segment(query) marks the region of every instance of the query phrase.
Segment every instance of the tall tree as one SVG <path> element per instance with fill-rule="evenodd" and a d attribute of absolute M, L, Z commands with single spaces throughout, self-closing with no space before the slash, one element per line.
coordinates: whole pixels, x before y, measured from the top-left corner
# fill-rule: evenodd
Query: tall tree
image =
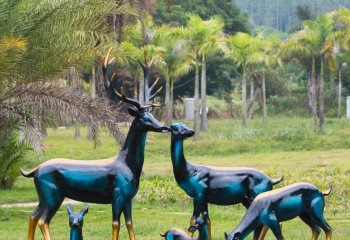
<path fill-rule="evenodd" d="M 242 127 L 245 128 L 247 127 L 247 74 L 247 69 L 253 61 L 252 57 L 255 51 L 259 49 L 258 43 L 256 39 L 248 34 L 244 33 L 237 33 L 236 35 L 228 38 L 227 41 L 231 50 L 229 55 L 236 63 L 236 64 L 242 68 Z"/>

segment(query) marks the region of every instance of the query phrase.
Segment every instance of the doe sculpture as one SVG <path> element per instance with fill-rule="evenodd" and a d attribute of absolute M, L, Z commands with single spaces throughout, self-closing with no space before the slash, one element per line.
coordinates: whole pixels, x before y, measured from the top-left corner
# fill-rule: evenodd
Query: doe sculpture
<path fill-rule="evenodd" d="M 184 140 L 194 135 L 194 132 L 185 125 L 180 123 L 176 123 L 171 126 L 171 155 L 174 175 L 177 183 L 193 200 L 194 208 L 190 223 L 191 227 L 194 223 L 201 213 L 208 212 L 208 203 L 219 205 L 230 205 L 242 203 L 247 209 L 258 194 L 271 190 L 273 186 L 283 180 L 283 176 L 275 180 L 271 179 L 258 170 L 251 168 L 234 167 L 226 168 L 225 167 L 219 168 L 192 164 L 185 159 L 184 152 Z M 254 235 L 254 239 L 258 239 L 263 226 L 258 224 Z M 209 213 L 207 219 L 209 237 L 211 240 L 211 227 Z M 191 237 L 194 235 L 189 233 Z"/>
<path fill-rule="evenodd" d="M 71 229 L 70 232 L 70 240 L 83 240 L 82 229 L 83 227 L 84 217 L 88 212 L 88 206 L 84 206 L 82 210 L 79 212 L 73 212 L 72 206 L 69 204 L 66 205 L 69 218 L 69 225 Z"/>
<path fill-rule="evenodd" d="M 228 235 L 225 232 L 225 240 L 243 240 L 258 226 L 262 224 L 265 225 L 258 240 L 263 240 L 268 228 L 270 228 L 277 240 L 284 240 L 279 223 L 285 221 L 292 219 L 298 216 L 312 229 L 312 240 L 317 240 L 320 234 L 320 228 L 322 228 L 326 234 L 326 240 L 331 240 L 332 230 L 324 218 L 323 214 L 325 201 L 324 200 L 324 196 L 330 195 L 332 188 L 331 188 L 326 192 L 322 192 L 313 185 L 306 183 L 296 183 L 282 188 L 263 193 L 257 196 L 245 214 L 238 226 Z"/>
<path fill-rule="evenodd" d="M 111 50 L 109 50 L 103 62 L 103 73 L 106 87 L 120 99 L 124 102 L 130 104 L 128 111 L 134 118 L 129 130 L 124 144 L 117 157 L 103 160 L 92 160 L 90 161 L 65 159 L 59 158 L 50 160 L 36 167 L 29 172 L 21 171 L 22 175 L 28 178 L 33 177 L 38 195 L 39 199 L 39 203 L 37 207 L 30 216 L 29 221 L 28 240 L 33 240 L 36 224 L 38 223 L 45 240 L 51 240 L 49 228 L 50 222 L 62 203 L 65 197 L 75 200 L 85 202 L 112 205 L 112 240 L 118 240 L 120 225 L 121 212 L 124 214 L 130 240 L 134 240 L 135 236 L 133 228 L 132 215 L 132 200 L 138 191 L 140 178 L 144 161 L 144 155 L 146 139 L 146 135 L 148 131 L 159 132 L 169 132 L 169 128 L 164 126 L 158 121 L 154 117 L 150 112 L 153 107 L 159 107 L 160 105 L 151 103 L 152 100 L 160 90 L 153 94 L 152 93 L 156 85 L 156 81 L 150 88 L 149 85 L 150 65 L 148 65 L 145 53 L 145 63 L 140 63 L 143 69 L 145 84 L 145 105 L 141 105 L 139 101 L 126 97 L 115 90 L 112 86 L 107 75 L 107 69 Z"/>
<path fill-rule="evenodd" d="M 163 234 L 159 234 L 166 240 L 209 240 L 209 235 L 207 225 L 207 214 L 205 211 L 202 216 L 196 219 L 196 223 L 188 229 L 191 233 L 194 233 L 198 228 L 199 234 L 198 238 L 193 238 L 189 236 L 188 235 L 188 234 L 181 229 L 175 228 L 172 229 Z"/>

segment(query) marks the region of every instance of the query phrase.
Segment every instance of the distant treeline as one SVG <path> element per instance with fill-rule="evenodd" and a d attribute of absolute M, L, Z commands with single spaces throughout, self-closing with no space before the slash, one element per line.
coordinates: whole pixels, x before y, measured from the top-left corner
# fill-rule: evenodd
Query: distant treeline
<path fill-rule="evenodd" d="M 305 8 L 309 10 L 312 16 L 316 17 L 321 14 L 341 7 L 345 7 L 350 8 L 350 0 L 291 0 L 293 1 L 285 0 L 233 0 L 242 11 L 247 13 L 250 17 L 251 23 L 254 27 L 264 26 L 276 29 L 280 31 L 287 32 L 294 28 L 294 27 L 300 23 L 300 21 L 295 13 L 298 6 L 302 6 L 305 10 Z"/>

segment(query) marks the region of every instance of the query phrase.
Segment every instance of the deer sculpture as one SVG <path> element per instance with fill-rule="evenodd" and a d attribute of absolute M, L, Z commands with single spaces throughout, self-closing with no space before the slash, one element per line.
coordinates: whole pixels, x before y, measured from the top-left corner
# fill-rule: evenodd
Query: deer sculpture
<path fill-rule="evenodd" d="M 133 228 L 132 215 L 132 200 L 138 191 L 140 178 L 144 161 L 144 156 L 146 137 L 148 131 L 159 132 L 169 132 L 169 128 L 164 126 L 154 118 L 151 112 L 152 108 L 161 106 L 158 104 L 152 104 L 151 101 L 161 89 L 152 94 L 157 82 L 157 81 L 149 88 L 150 64 L 147 63 L 147 58 L 145 52 L 145 63 L 140 63 L 144 73 L 145 89 L 145 105 L 141 105 L 139 101 L 125 97 L 122 90 L 121 94 L 114 89 L 108 77 L 107 72 L 111 50 L 109 50 L 103 62 L 103 74 L 106 87 L 122 101 L 131 105 L 127 110 L 134 118 L 129 130 L 124 144 L 121 150 L 117 156 L 113 158 L 102 160 L 94 160 L 90 161 L 65 159 L 60 158 L 50 160 L 36 167 L 29 172 L 21 171 L 22 175 L 28 178 L 33 177 L 39 199 L 39 203 L 37 207 L 30 216 L 29 221 L 28 239 L 33 240 L 36 226 L 38 223 L 45 240 L 51 240 L 49 226 L 51 220 L 59 208 L 65 197 L 79 201 L 93 203 L 112 205 L 112 240 L 118 240 L 120 227 L 120 221 L 121 213 L 124 214 L 130 240 L 134 240 L 135 236 Z"/>
<path fill-rule="evenodd" d="M 249 235 L 256 226 L 263 224 L 264 227 L 258 240 L 263 240 L 268 228 L 270 228 L 277 240 L 284 240 L 279 223 L 285 221 L 292 219 L 298 216 L 312 229 L 312 240 L 317 240 L 320 234 L 320 228 L 322 228 L 326 234 L 326 240 L 331 240 L 332 230 L 324 218 L 323 214 L 325 201 L 324 200 L 324 196 L 330 195 L 332 188 L 331 188 L 326 192 L 322 192 L 313 185 L 306 183 L 296 183 L 282 188 L 259 194 L 248 209 L 238 226 L 228 235 L 225 232 L 225 240 L 243 240 Z"/>
<path fill-rule="evenodd" d="M 69 225 L 71 229 L 70 232 L 70 240 L 83 240 L 82 229 L 83 227 L 84 217 L 88 212 L 88 206 L 84 206 L 82 210 L 79 212 L 73 212 L 73 210 L 71 204 L 67 204 L 66 209 L 67 207 L 67 211 L 69 218 Z"/>
<path fill-rule="evenodd" d="M 182 229 L 174 228 L 170 230 L 163 234 L 161 232 L 161 237 L 164 237 L 165 240 L 209 240 L 209 235 L 207 225 L 207 214 L 205 211 L 202 216 L 196 219 L 196 223 L 188 229 L 190 233 L 194 233 L 197 229 L 199 231 L 199 235 L 198 238 L 192 238 L 189 236 Z"/>
<path fill-rule="evenodd" d="M 194 208 L 190 223 L 191 226 L 195 224 L 196 220 L 202 212 L 208 212 L 208 203 L 219 205 L 230 205 L 242 203 L 247 209 L 258 194 L 271 190 L 273 186 L 283 180 L 283 176 L 275 180 L 271 179 L 258 170 L 251 168 L 243 168 L 239 167 L 223 168 L 211 167 L 192 164 L 185 159 L 184 152 L 184 140 L 194 135 L 193 131 L 183 124 L 176 123 L 171 126 L 171 155 L 174 175 L 177 183 L 193 200 Z M 255 229 L 254 239 L 258 238 L 262 229 L 262 224 Z M 207 219 L 209 237 L 211 240 L 211 227 L 209 213 Z M 192 237 L 194 233 L 188 233 Z"/>

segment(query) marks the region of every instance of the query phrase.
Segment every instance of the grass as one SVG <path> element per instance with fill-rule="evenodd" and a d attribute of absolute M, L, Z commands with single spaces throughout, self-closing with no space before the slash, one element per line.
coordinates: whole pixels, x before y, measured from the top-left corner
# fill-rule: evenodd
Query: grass
<path fill-rule="evenodd" d="M 305 119 L 281 117 L 270 118 L 268 125 L 262 125 L 260 118 L 249 122 L 249 129 L 245 130 L 241 129 L 240 121 L 235 119 L 215 120 L 210 121 L 210 132 L 201 134 L 200 142 L 194 142 L 190 139 L 185 142 L 185 156 L 194 163 L 218 166 L 247 166 L 254 167 L 264 172 L 273 178 L 278 178 L 282 173 L 286 176 L 285 180 L 280 186 L 301 181 L 310 182 L 325 191 L 331 184 L 334 188 L 334 192 L 327 198 L 326 217 L 335 230 L 334 239 L 343 239 L 350 234 L 348 227 L 350 215 L 350 179 L 350 123 L 344 120 L 328 119 L 326 123 L 326 131 L 320 135 L 313 132 L 311 119 Z M 173 227 L 179 227 L 183 228 L 187 226 L 192 206 L 190 199 L 178 188 L 173 178 L 170 157 L 170 139 L 168 135 L 149 133 L 146 149 L 144 169 L 145 175 L 142 180 L 139 192 L 134 201 L 134 214 L 135 228 L 139 239 L 160 239 L 158 233 Z M 101 139 L 102 145 L 95 150 L 92 143 L 85 140 L 86 129 L 82 129 L 82 140 L 74 140 L 74 129 L 49 130 L 49 137 L 45 142 L 45 159 L 40 160 L 34 155 L 30 156 L 24 167 L 28 170 L 43 161 L 55 157 L 63 157 L 77 159 L 92 159 L 107 158 L 117 154 L 119 148 L 114 140 L 106 134 L 102 134 Z M 33 209 L 23 208 L 16 208 L 10 209 L 0 208 L 0 239 L 25 239 L 27 228 L 27 215 Z M 109 205 L 91 205 L 84 229 L 85 239 L 103 239 L 110 238 L 111 232 L 111 211 Z M 211 206 L 210 212 L 213 222 L 214 239 L 223 239 L 223 232 L 232 230 L 238 223 L 244 213 L 244 208 L 235 206 L 227 207 Z M 27 179 L 20 177 L 13 190 L 0 191 L 0 203 L 28 202 L 38 200 L 32 179 Z M 299 219 L 284 224 L 283 231 L 287 239 L 309 239 L 311 233 Z M 52 231 L 53 239 L 67 239 L 68 233 L 68 221 L 65 211 L 62 207 L 52 222 Z M 122 231 L 121 239 L 127 239 L 125 226 Z M 37 235 L 41 237 L 38 230 Z"/>

